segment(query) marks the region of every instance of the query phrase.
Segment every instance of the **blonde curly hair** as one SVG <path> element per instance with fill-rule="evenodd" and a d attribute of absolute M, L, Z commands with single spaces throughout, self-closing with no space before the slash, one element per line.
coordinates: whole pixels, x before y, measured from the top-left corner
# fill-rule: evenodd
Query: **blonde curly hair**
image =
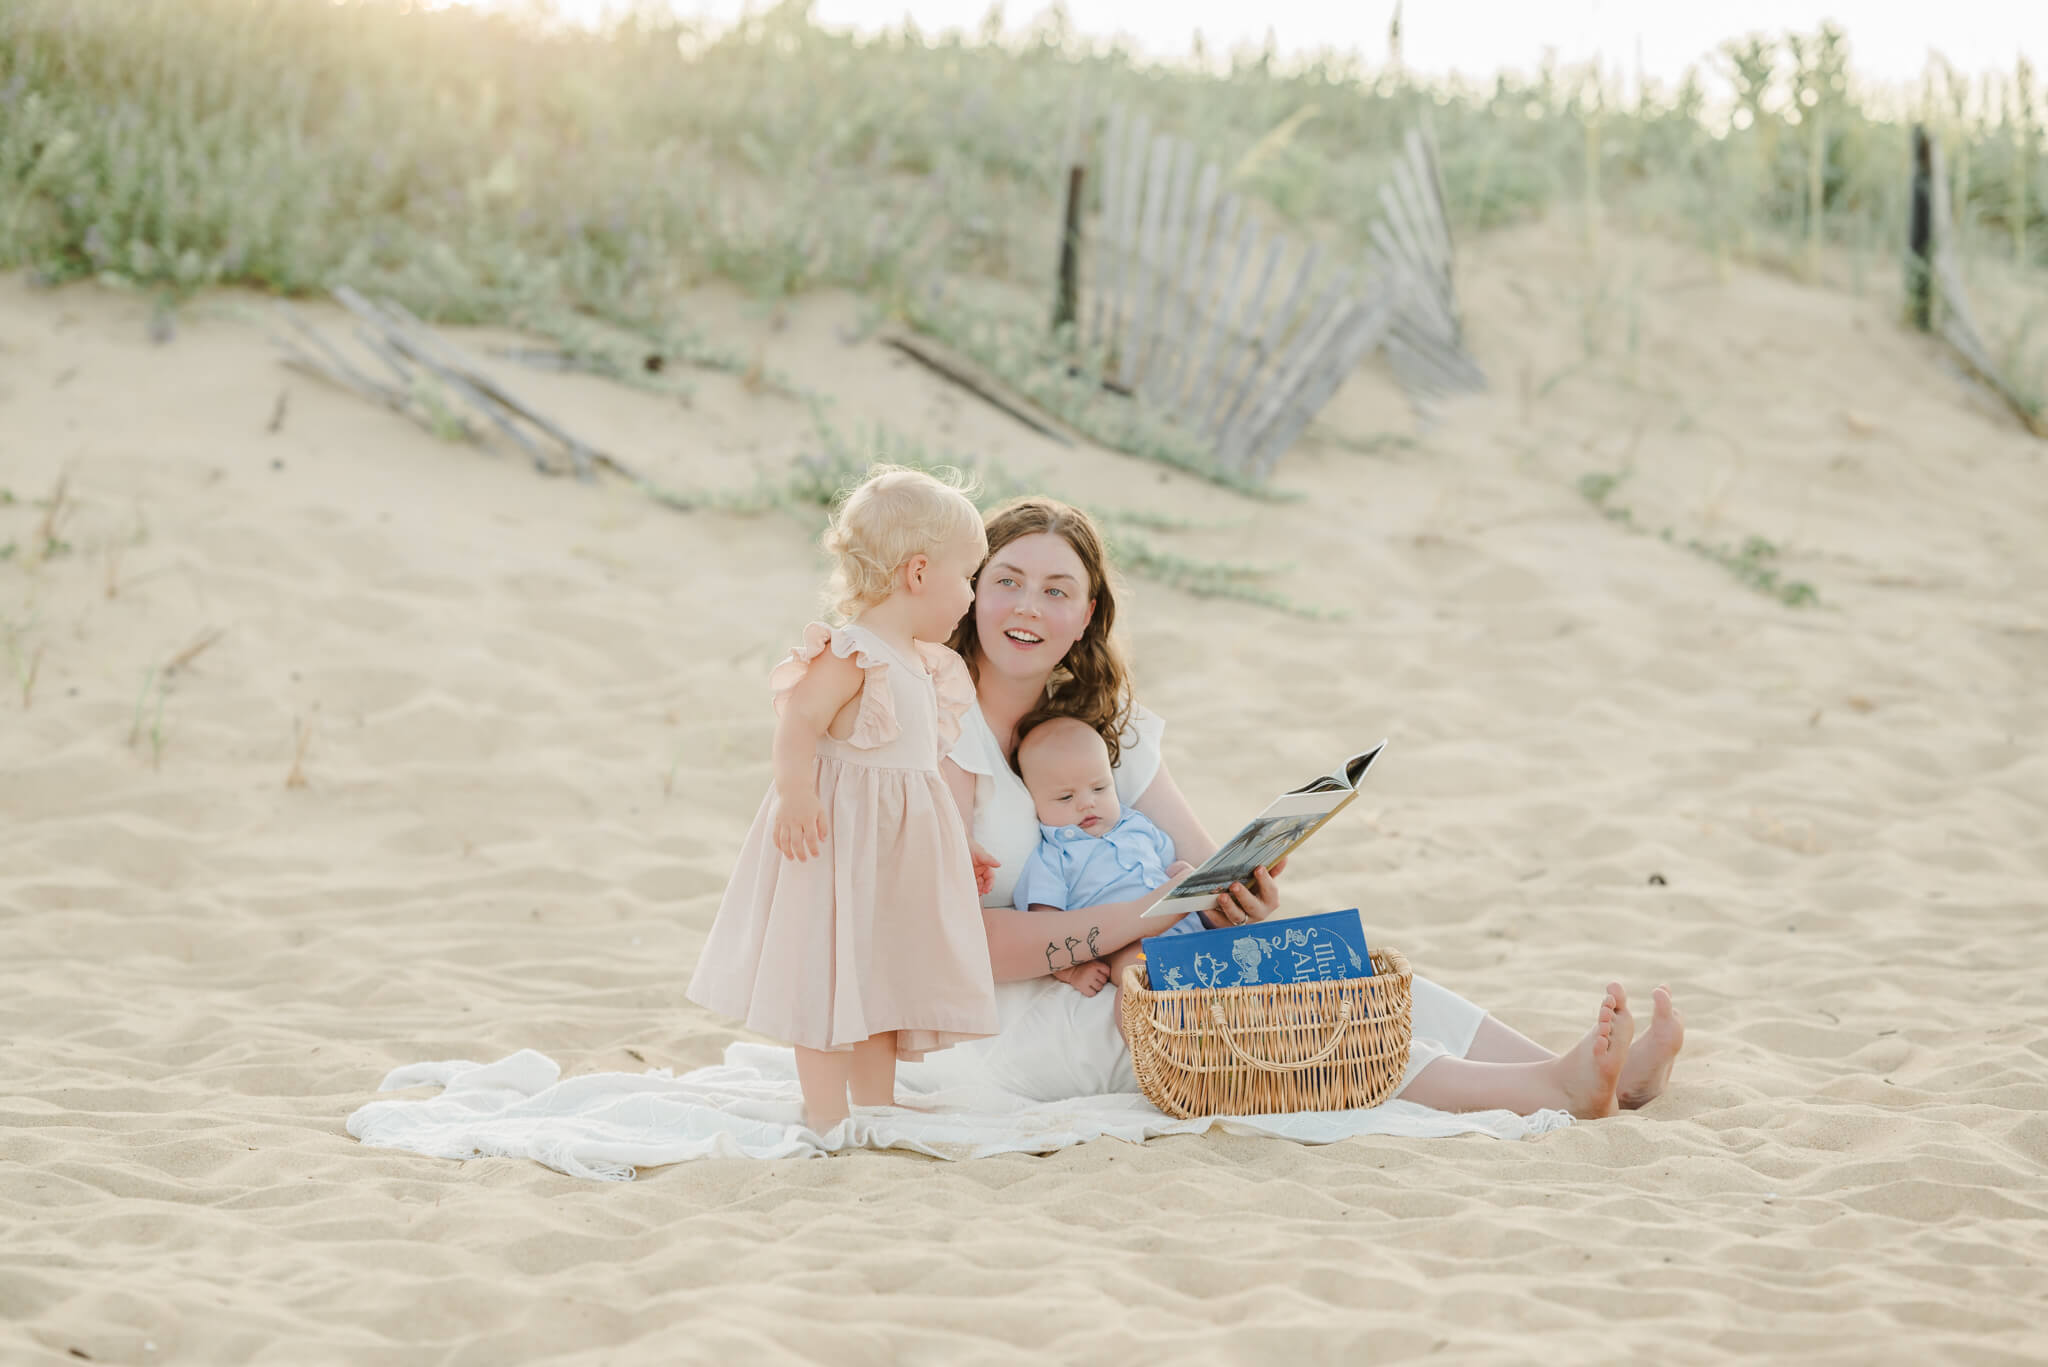
<path fill-rule="evenodd" d="M 986 551 L 982 517 L 969 496 L 973 485 L 957 470 L 947 466 L 931 471 L 878 463 L 870 468 L 862 482 L 841 500 L 820 543 L 836 564 L 825 595 L 828 609 L 841 623 L 888 598 L 894 590 L 898 571 L 915 555 L 934 555 L 952 538 L 970 533 Z"/>

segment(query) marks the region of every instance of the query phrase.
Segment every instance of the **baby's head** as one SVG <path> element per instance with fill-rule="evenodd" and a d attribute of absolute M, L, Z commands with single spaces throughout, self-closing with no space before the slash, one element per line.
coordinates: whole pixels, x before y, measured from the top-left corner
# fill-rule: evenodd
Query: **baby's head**
<path fill-rule="evenodd" d="M 1089 836 L 1101 837 L 1117 824 L 1121 811 L 1106 743 L 1098 732 L 1080 720 L 1069 717 L 1053 717 L 1031 728 L 1023 737 L 1017 750 L 1017 766 L 1034 802 L 1039 822 L 1050 827 L 1077 826 Z"/>
<path fill-rule="evenodd" d="M 832 610 L 845 621 L 906 591 L 916 598 L 912 633 L 919 639 L 944 642 L 972 602 L 974 577 L 987 553 L 983 520 L 953 470 L 945 480 L 923 471 L 878 464 L 838 506 L 821 544 L 837 561 L 829 589 Z"/>

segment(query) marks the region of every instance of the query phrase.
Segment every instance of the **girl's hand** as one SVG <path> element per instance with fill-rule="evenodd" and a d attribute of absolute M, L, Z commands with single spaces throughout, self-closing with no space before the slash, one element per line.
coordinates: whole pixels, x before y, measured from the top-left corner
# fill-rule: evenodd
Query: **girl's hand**
<path fill-rule="evenodd" d="M 977 844 L 970 840 L 969 845 L 979 895 L 987 895 L 992 889 L 995 868 L 1001 867 L 1000 863 L 991 856 Z"/>
<path fill-rule="evenodd" d="M 1284 858 L 1270 869 L 1262 868 L 1255 870 L 1253 889 L 1237 882 L 1218 896 L 1214 906 L 1204 913 L 1204 921 L 1213 928 L 1242 925 L 1267 919 L 1279 909 L 1280 899 L 1275 876 L 1286 866 Z"/>
<path fill-rule="evenodd" d="M 776 848 L 786 858 L 801 862 L 816 856 L 829 833 L 822 805 L 814 790 L 785 798 L 780 804 L 774 825 L 773 836 Z"/>

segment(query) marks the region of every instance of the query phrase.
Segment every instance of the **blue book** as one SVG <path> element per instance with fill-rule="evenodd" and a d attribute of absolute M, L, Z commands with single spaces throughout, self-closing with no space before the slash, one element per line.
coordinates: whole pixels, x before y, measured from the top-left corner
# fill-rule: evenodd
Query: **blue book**
<path fill-rule="evenodd" d="M 1359 910 L 1353 909 L 1146 939 L 1142 941 L 1150 987 L 1155 991 L 1364 978 L 1374 976 Z"/>

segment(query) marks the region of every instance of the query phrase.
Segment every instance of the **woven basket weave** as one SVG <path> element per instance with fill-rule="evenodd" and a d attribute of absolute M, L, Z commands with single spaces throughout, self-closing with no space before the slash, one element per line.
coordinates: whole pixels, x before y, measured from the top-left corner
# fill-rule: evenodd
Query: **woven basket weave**
<path fill-rule="evenodd" d="M 1393 1094 L 1406 1069 L 1412 1034 L 1411 969 L 1399 951 L 1373 950 L 1374 977 L 1360 979 L 1152 992 L 1142 964 L 1127 967 L 1121 987 L 1120 1011 L 1141 1090 L 1158 1109 L 1177 1118 L 1345 1109 L 1377 1105 Z"/>

